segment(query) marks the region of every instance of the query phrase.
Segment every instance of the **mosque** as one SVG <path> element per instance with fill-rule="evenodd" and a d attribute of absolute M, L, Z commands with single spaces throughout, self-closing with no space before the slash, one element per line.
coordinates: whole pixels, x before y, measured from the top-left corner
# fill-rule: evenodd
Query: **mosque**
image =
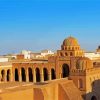
<path fill-rule="evenodd" d="M 31 82 L 29 83 L 34 83 L 34 85 L 32 85 L 32 91 L 35 91 L 31 93 L 32 94 L 32 99 L 28 99 L 31 100 L 100 100 L 100 64 L 96 64 L 91 60 L 88 58 L 84 56 L 84 52 L 81 48 L 76 38 L 70 36 L 64 40 L 61 46 L 61 50 L 57 50 L 57 55 L 51 56 L 47 59 L 49 60 L 36 60 L 36 61 L 31 59 L 30 61 L 20 60 L 14 61 L 11 63 L 0 68 L 1 73 L 0 78 L 1 83 L 4 82 L 2 83 L 16 82 L 21 84 L 22 82 L 26 83 Z M 0 100 L 9 100 L 7 99 L 2 99 L 6 97 L 5 96 L 2 92 L 2 96 L 0 93 L 1 99 Z M 7 95 L 10 100 L 14 100 L 10 98 L 9 95 Z M 24 100 L 28 100 L 27 99 L 24 98 Z M 15 100 L 19 100 L 21 99 L 17 99 Z"/>

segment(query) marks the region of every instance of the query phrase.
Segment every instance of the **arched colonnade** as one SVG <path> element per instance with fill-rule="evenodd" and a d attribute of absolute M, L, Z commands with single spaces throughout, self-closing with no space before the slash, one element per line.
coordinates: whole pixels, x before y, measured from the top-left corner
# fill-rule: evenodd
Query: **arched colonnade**
<path fill-rule="evenodd" d="M 12 80 L 12 75 L 11 77 L 12 73 L 11 75 L 11 69 L 0 69 L 0 82 L 8 82 Z"/>
<path fill-rule="evenodd" d="M 14 81 L 25 82 L 42 82 L 50 80 L 56 79 L 56 73 L 54 68 L 49 69 L 45 67 L 43 68 L 35 67 L 37 68 L 27 67 L 28 68 L 23 67 L 17 68 L 18 67 L 14 68 L 13 73 L 14 71 Z"/>

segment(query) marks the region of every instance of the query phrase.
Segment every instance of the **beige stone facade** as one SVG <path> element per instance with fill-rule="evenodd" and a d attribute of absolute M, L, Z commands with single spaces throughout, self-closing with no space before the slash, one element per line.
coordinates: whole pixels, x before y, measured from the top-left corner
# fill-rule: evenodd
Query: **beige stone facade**
<path fill-rule="evenodd" d="M 47 81 L 56 80 L 54 79 L 68 78 L 69 82 L 72 79 L 76 87 L 80 90 L 81 94 L 84 99 L 85 100 L 100 100 L 100 92 L 99 94 L 100 89 L 99 85 L 100 73 L 100 65 L 96 66 L 89 58 L 84 57 L 84 51 L 83 51 L 78 43 L 77 39 L 76 39 L 72 37 L 68 37 L 68 38 L 64 40 L 61 46 L 61 50 L 57 50 L 57 54 L 56 56 L 52 56 L 48 58 L 48 61 L 43 60 L 37 61 L 30 60 L 30 61 L 24 61 L 13 62 L 12 64 L 11 71 L 10 76 L 11 74 L 11 81 L 16 82 L 31 82 L 35 83 L 39 82 L 42 83 Z M 71 99 L 67 99 L 67 97 L 64 99 L 51 99 L 54 100 L 73 100 Z M 39 100 L 48 100 L 46 99 L 36 99 Z M 62 97 L 61 93 L 58 95 Z M 73 99 L 76 100 L 82 100 L 80 99 Z M 67 89 L 67 84 L 64 88 L 66 87 Z M 7 79 L 6 75 L 5 78 Z M 40 92 L 39 90 L 38 92 Z M 67 93 L 67 90 L 66 91 Z"/>

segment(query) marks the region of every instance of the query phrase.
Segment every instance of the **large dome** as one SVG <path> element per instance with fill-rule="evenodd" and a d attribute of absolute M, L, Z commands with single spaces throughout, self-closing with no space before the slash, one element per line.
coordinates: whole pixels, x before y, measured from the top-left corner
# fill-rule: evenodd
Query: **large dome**
<path fill-rule="evenodd" d="M 69 36 L 71 37 L 66 38 L 63 42 L 63 45 L 68 46 L 79 46 L 77 39 L 74 39 L 76 38 Z"/>

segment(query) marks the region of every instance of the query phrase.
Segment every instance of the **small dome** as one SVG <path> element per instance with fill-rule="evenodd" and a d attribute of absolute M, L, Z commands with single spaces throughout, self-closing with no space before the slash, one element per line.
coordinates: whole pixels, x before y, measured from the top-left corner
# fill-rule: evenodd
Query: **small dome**
<path fill-rule="evenodd" d="M 76 69 L 78 69 L 83 70 L 88 69 L 93 67 L 93 63 L 92 62 L 89 58 L 85 57 L 82 57 L 78 59 L 76 63 Z"/>
<path fill-rule="evenodd" d="M 88 57 L 80 57 L 79 60 L 82 61 L 84 60 L 91 61 Z"/>
<path fill-rule="evenodd" d="M 71 37 L 66 38 L 63 42 L 63 45 L 68 46 L 79 46 L 77 39 L 74 39 L 76 38 L 69 36 Z"/>

